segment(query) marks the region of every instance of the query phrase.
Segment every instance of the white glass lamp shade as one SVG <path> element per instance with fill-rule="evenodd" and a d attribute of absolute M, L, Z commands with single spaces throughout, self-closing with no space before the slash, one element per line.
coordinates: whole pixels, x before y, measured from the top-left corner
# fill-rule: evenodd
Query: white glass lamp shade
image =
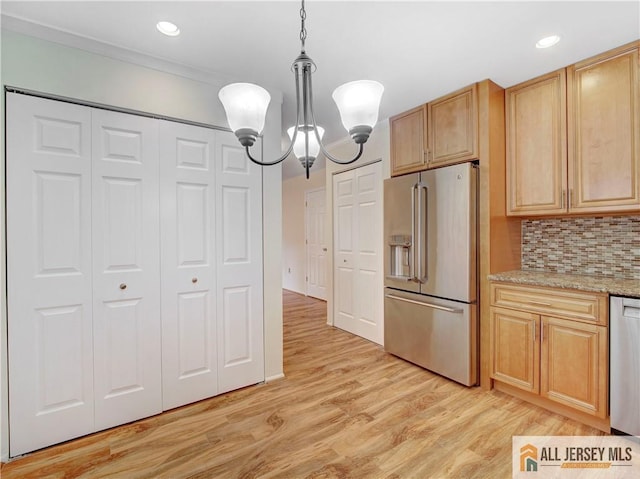
<path fill-rule="evenodd" d="M 342 122 L 347 131 L 351 131 L 354 127 L 361 126 L 368 126 L 372 128 L 377 124 L 379 107 L 384 88 L 379 82 L 367 80 L 360 80 L 347 83 L 342 85 L 335 89 L 332 95 L 340 113 Z"/>
<path fill-rule="evenodd" d="M 300 125 L 298 132 L 293 148 L 294 154 L 298 159 L 305 157 L 305 134 L 304 127 Z M 313 131 L 308 131 L 309 137 L 309 157 L 316 158 L 320 151 L 320 146 Z M 287 131 L 288 135 L 292 140 L 294 132 L 294 127 L 290 127 Z M 317 127 L 318 133 L 321 139 L 322 139 L 325 130 L 321 127 Z"/>
<path fill-rule="evenodd" d="M 270 94 L 263 88 L 257 85 L 249 83 L 234 83 L 223 87 L 219 92 L 218 96 L 224 107 L 230 128 L 235 132 L 239 130 L 246 129 L 252 130 L 260 134 L 264 128 L 266 113 L 270 99 Z"/>

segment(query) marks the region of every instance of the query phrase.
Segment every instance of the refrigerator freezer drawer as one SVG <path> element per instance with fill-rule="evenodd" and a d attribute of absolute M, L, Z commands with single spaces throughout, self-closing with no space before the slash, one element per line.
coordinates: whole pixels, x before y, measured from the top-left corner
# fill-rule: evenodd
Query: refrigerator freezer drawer
<path fill-rule="evenodd" d="M 462 303 L 386 288 L 385 295 L 384 347 L 386 351 L 399 357 L 468 386 L 476 385 L 478 376 L 477 365 L 477 305 Z"/>

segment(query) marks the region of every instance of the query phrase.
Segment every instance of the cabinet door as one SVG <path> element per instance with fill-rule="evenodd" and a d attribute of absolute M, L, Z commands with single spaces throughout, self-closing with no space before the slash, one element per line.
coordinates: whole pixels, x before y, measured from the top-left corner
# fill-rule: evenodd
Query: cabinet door
<path fill-rule="evenodd" d="M 91 236 L 91 109 L 80 106 L 13 93 L 6 93 L 6 154 L 8 358 L 10 417 L 10 455 L 15 456 L 94 431 Z"/>
<path fill-rule="evenodd" d="M 639 63 L 638 42 L 575 65 L 568 67 L 568 135 L 570 210 L 577 213 L 592 212 L 614 212 L 640 209 L 640 109 L 639 102 L 640 90 L 638 75 Z"/>
<path fill-rule="evenodd" d="M 608 367 L 607 330 L 605 327 L 556 318 L 543 316 L 541 336 L 541 396 L 604 419 L 607 415 L 608 384 L 607 379 Z"/>
<path fill-rule="evenodd" d="M 262 234 L 262 169 L 250 161 L 233 133 L 218 131 L 216 135 L 216 257 L 218 360 L 218 386 L 221 393 L 263 381 L 264 375 Z M 262 146 L 259 142 L 253 149 L 252 153 L 257 155 Z"/>
<path fill-rule="evenodd" d="M 396 116 L 390 119 L 391 135 L 391 175 L 395 176 L 426 169 L 426 138 L 425 134 L 426 128 L 426 105 L 425 105 Z"/>
<path fill-rule="evenodd" d="M 215 130 L 166 121 L 160 121 L 160 191 L 161 213 L 162 363 L 163 410 L 165 410 L 213 396 L 217 393 L 217 347 L 215 283 Z"/>
<path fill-rule="evenodd" d="M 93 153 L 92 190 L 92 224 L 94 347 L 95 423 L 97 431 L 162 412 L 161 381 L 161 347 L 158 179 L 159 175 L 157 120 L 148 118 L 102 110 L 92 109 L 92 149 Z"/>
<path fill-rule="evenodd" d="M 478 137 L 477 130 L 478 126 L 477 111 L 477 88 L 475 84 L 436 100 L 428 103 L 428 143 L 429 147 L 428 158 L 429 168 L 471 160 L 478 158 Z"/>
<path fill-rule="evenodd" d="M 539 393 L 539 356 L 540 350 L 537 335 L 540 319 L 538 315 L 527 312 L 491 307 L 490 317 L 491 327 L 492 373 L 492 378 L 533 393 Z"/>
<path fill-rule="evenodd" d="M 566 135 L 566 79 L 565 70 L 563 69 L 510 88 L 505 91 L 507 133 L 506 137 L 507 155 L 507 214 L 514 215 L 560 214 L 567 211 L 565 200 L 566 196 L 567 172 Z"/>

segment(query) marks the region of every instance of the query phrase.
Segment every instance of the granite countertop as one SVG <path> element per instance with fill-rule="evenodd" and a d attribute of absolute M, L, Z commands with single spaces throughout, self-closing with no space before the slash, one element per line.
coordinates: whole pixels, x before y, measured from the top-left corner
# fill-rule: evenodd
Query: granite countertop
<path fill-rule="evenodd" d="M 580 290 L 592 292 L 608 293 L 612 295 L 640 297 L 640 280 L 628 279 L 618 279 L 609 277 L 556 273 L 540 271 L 530 271 L 515 270 L 506 272 L 488 275 L 488 280 L 507 282 L 518 284 Z"/>

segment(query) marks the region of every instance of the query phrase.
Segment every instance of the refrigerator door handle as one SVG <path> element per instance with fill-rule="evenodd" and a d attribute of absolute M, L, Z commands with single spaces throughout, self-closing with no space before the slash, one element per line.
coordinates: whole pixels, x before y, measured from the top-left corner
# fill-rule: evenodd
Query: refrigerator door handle
<path fill-rule="evenodd" d="M 428 186 L 421 182 L 418 185 L 418 216 L 420 222 L 418 226 L 419 233 L 418 236 L 418 265 L 417 269 L 418 273 L 417 278 L 421 284 L 425 283 L 428 279 L 427 275 L 428 267 L 426 264 L 423 272 L 423 259 L 426 261 L 428 257 L 427 253 L 428 243 L 428 233 L 427 229 L 428 225 L 428 205 L 426 204 L 428 200 Z M 424 202 L 422 198 L 422 190 L 424 190 Z M 425 206 L 425 210 L 423 215 L 423 206 Z M 424 237 L 422 236 L 424 231 Z"/>
<path fill-rule="evenodd" d="M 412 267 L 410 266 L 409 274 L 411 278 L 410 281 L 419 282 L 419 277 L 416 273 L 418 269 L 416 258 L 417 254 L 416 249 L 420 248 L 416 241 L 416 195 L 418 188 L 418 182 L 412 186 L 411 191 L 411 222 L 412 250 L 413 261 Z"/>
<path fill-rule="evenodd" d="M 441 310 L 446 312 L 459 314 L 464 311 L 461 309 L 451 308 L 431 303 L 422 302 L 398 296 L 391 294 L 386 294 L 385 297 L 391 299 L 409 303 L 421 306 L 429 307 L 434 309 Z"/>

